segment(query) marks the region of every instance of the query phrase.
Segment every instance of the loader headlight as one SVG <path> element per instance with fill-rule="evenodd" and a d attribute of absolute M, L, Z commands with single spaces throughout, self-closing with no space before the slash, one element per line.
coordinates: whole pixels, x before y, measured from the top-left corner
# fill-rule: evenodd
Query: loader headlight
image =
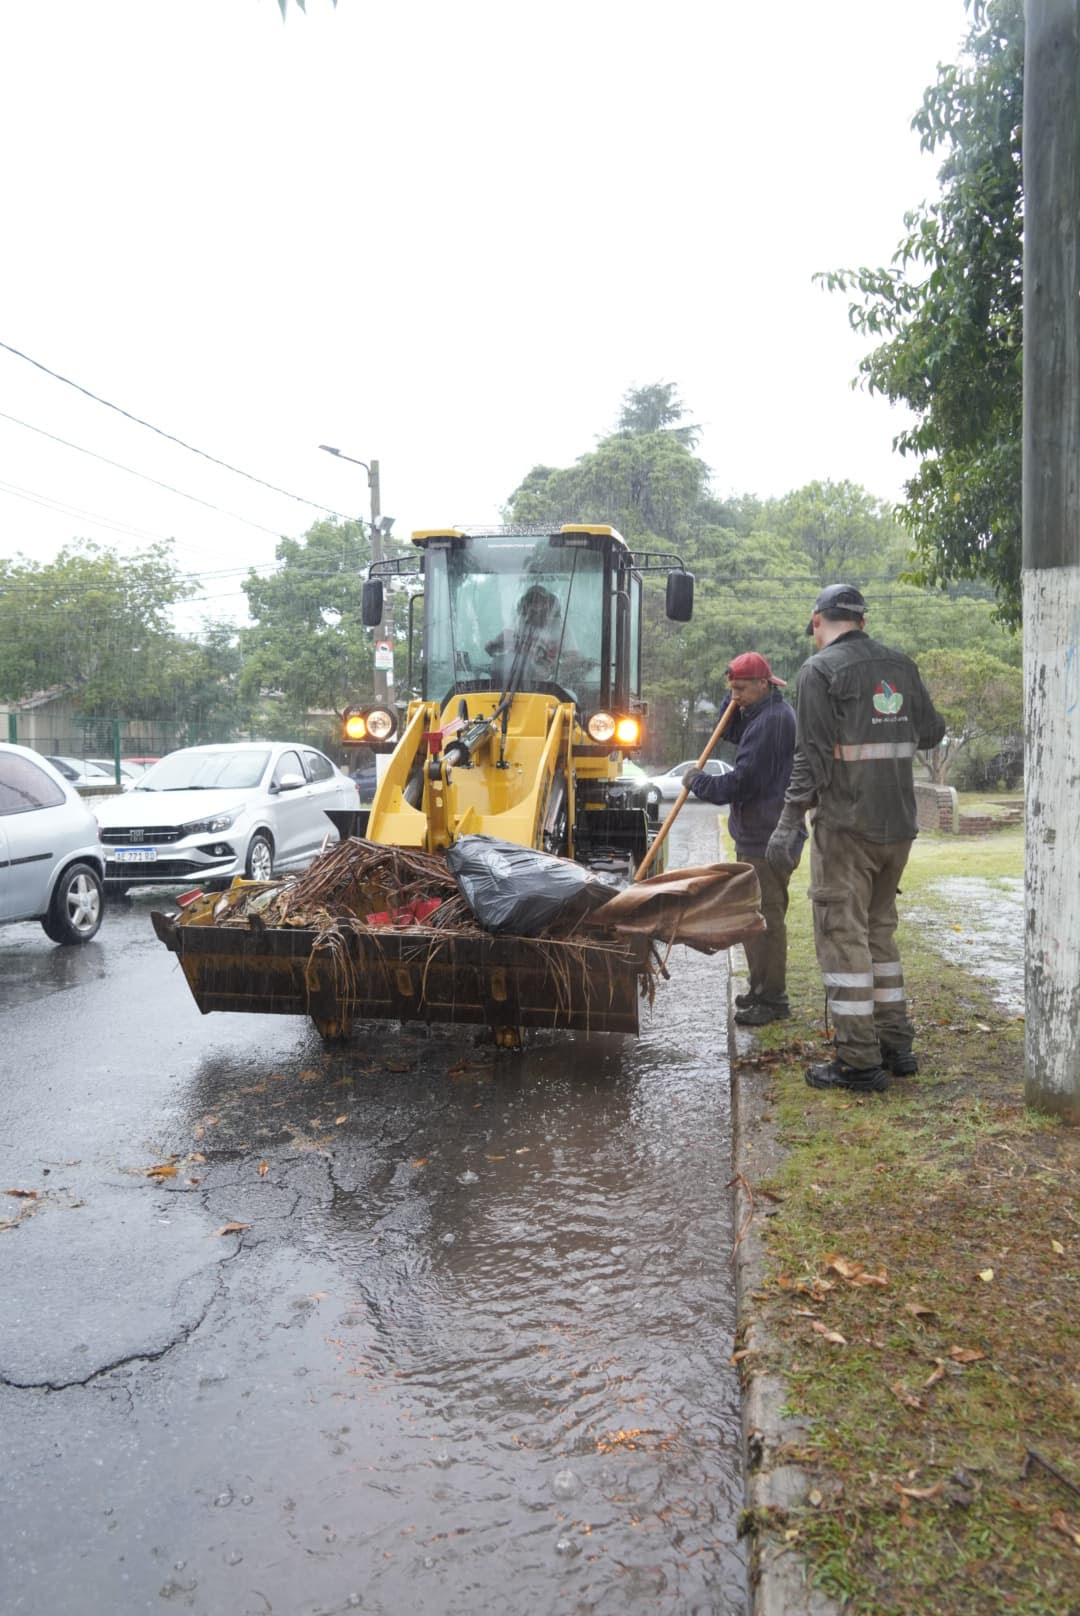
<path fill-rule="evenodd" d="M 591 715 L 587 721 L 586 728 L 588 734 L 592 740 L 600 744 L 606 744 L 612 741 L 616 732 L 616 719 L 611 713 L 600 711 Z"/>
<path fill-rule="evenodd" d="M 380 707 L 347 708 L 343 716 L 343 740 L 350 742 L 363 742 L 369 740 L 381 742 L 392 737 L 397 727 L 397 716 L 391 709 Z"/>
<path fill-rule="evenodd" d="M 397 727 L 397 716 L 391 709 L 381 708 L 370 708 L 367 713 L 367 726 L 368 734 L 377 741 L 385 741 L 393 735 Z"/>
<path fill-rule="evenodd" d="M 641 723 L 638 718 L 630 716 L 617 716 L 607 711 L 599 711 L 590 716 L 586 724 L 586 731 L 592 740 L 604 746 L 613 742 L 622 747 L 637 747 L 641 741 Z"/>

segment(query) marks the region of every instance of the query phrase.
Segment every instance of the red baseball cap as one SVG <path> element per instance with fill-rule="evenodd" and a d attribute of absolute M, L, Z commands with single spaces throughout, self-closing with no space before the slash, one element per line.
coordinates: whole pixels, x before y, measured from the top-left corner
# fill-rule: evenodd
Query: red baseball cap
<path fill-rule="evenodd" d="M 774 686 L 785 687 L 787 682 L 773 675 L 768 660 L 759 653 L 749 652 L 738 655 L 725 670 L 729 680 L 739 680 L 756 679 L 765 680 Z"/>

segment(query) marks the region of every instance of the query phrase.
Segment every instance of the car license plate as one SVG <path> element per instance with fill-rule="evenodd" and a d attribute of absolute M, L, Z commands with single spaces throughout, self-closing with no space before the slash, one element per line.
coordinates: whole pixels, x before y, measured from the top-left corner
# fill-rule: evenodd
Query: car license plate
<path fill-rule="evenodd" d="M 117 848 L 113 849 L 113 855 L 118 862 L 135 863 L 151 863 L 156 861 L 157 855 L 156 847 L 148 846 Z"/>

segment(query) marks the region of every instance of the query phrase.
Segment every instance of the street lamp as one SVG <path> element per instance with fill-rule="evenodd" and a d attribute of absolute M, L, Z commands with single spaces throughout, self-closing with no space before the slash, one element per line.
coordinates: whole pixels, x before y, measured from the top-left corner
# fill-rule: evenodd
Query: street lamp
<path fill-rule="evenodd" d="M 372 564 L 377 563 L 383 559 L 382 540 L 388 537 L 393 524 L 393 518 L 382 518 L 380 511 L 379 461 L 373 459 L 370 463 L 344 454 L 339 448 L 320 444 L 319 449 L 341 459 L 360 466 L 367 472 L 370 497 L 370 516 L 369 520 Z M 386 704 L 389 698 L 389 686 L 393 679 L 388 679 L 388 670 L 378 665 L 378 646 L 385 638 L 385 622 L 380 622 L 375 631 L 376 649 L 376 663 L 374 671 L 374 687 L 376 699 Z"/>

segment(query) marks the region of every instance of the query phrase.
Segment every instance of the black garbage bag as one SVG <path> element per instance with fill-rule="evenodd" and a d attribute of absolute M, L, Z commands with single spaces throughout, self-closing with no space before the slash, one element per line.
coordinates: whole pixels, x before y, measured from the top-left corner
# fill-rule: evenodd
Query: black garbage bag
<path fill-rule="evenodd" d="M 490 932 L 534 937 L 550 929 L 556 921 L 567 924 L 615 896 L 619 888 L 600 880 L 582 866 L 569 860 L 486 835 L 465 835 L 447 849 L 446 859 L 477 922 Z"/>

